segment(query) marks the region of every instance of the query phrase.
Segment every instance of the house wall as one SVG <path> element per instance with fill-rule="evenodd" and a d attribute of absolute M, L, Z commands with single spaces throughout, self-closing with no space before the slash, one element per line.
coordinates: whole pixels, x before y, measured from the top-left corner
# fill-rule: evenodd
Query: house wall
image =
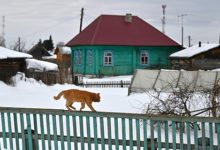
<path fill-rule="evenodd" d="M 133 74 L 133 72 L 137 69 L 143 69 L 145 68 L 150 69 L 154 69 L 163 68 L 167 69 L 171 67 L 170 64 L 169 55 L 174 52 L 180 50 L 180 47 L 159 47 L 151 46 L 147 47 L 133 46 L 75 46 L 71 48 L 72 50 L 72 59 L 73 69 L 74 73 L 82 74 L 101 75 L 122 75 Z M 107 51 L 111 51 L 113 54 L 113 66 L 105 66 L 104 63 L 104 52 Z M 140 57 L 141 51 L 147 51 L 149 56 L 149 60 L 147 65 L 141 65 L 141 62 Z M 82 55 L 82 64 L 75 64 L 74 61 L 76 51 L 79 56 L 79 51 L 81 51 Z M 93 56 L 92 54 L 93 60 L 92 65 L 89 65 L 89 51 L 92 51 Z"/>
<path fill-rule="evenodd" d="M 190 58 L 172 58 L 171 61 L 172 69 L 177 69 L 177 70 L 181 69 L 188 70 L 196 70 L 200 69 L 205 70 L 209 70 L 217 68 L 220 68 L 220 48 L 216 48 L 206 52 L 202 53 Z"/>

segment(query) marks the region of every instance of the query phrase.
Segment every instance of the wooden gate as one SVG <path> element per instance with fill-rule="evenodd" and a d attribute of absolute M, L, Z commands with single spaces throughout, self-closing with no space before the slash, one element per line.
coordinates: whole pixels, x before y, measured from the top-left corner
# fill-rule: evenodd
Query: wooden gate
<path fill-rule="evenodd" d="M 76 111 L 70 112 L 65 110 L 51 109 L 12 108 L 6 107 L 0 107 L 0 146 L 11 150 L 17 150 L 21 149 L 26 150 L 36 150 L 40 149 L 59 150 L 70 149 L 79 150 L 116 150 L 151 149 L 187 149 L 189 150 L 194 149 L 200 150 L 201 149 L 220 149 L 220 118 L 188 117 L 163 116 L 138 114 L 99 112 L 82 112 Z"/>

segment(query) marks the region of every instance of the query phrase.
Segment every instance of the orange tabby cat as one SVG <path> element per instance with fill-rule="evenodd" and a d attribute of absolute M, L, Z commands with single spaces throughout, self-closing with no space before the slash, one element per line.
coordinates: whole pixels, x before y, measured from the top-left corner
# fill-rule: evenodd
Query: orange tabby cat
<path fill-rule="evenodd" d="M 77 109 L 71 105 L 75 102 L 81 102 L 81 106 L 80 111 L 85 108 L 85 104 L 87 104 L 87 105 L 91 110 L 95 112 L 96 110 L 93 108 L 92 103 L 93 102 L 100 102 L 100 94 L 98 93 L 94 93 L 86 91 L 79 90 L 75 89 L 71 89 L 69 90 L 62 91 L 57 95 L 59 96 L 54 96 L 55 101 L 56 100 L 60 99 L 61 95 L 62 96 L 66 99 L 66 107 L 68 110 L 72 110 L 69 108 L 75 109 L 73 110 Z"/>

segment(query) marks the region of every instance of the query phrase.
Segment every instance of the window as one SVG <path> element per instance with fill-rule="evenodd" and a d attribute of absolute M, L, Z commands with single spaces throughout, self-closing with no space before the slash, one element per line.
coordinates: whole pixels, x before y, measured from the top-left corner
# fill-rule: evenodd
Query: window
<path fill-rule="evenodd" d="M 89 52 L 88 50 L 89 60 L 89 65 L 92 65 L 92 59 L 93 55 L 91 49 Z"/>
<path fill-rule="evenodd" d="M 82 63 L 82 53 L 83 52 L 79 51 L 79 65 L 83 64 Z"/>
<path fill-rule="evenodd" d="M 74 53 L 74 64 L 77 64 L 78 62 L 78 54 L 76 50 Z"/>
<path fill-rule="evenodd" d="M 141 57 L 140 55 L 141 65 L 148 65 L 149 57 L 149 55 L 147 51 L 141 51 Z"/>
<path fill-rule="evenodd" d="M 105 51 L 104 54 L 104 65 L 107 66 L 112 66 L 113 64 L 113 56 L 111 51 Z"/>

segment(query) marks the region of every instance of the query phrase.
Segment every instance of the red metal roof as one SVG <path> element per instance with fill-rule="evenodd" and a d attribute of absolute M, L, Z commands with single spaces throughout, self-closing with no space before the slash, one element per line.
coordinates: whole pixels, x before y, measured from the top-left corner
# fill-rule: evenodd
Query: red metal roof
<path fill-rule="evenodd" d="M 66 44 L 67 46 L 86 45 L 115 45 L 138 46 L 180 46 L 179 44 L 158 30 L 143 20 L 136 16 L 132 16 L 132 21 L 131 23 L 127 22 L 125 22 L 125 16 L 109 15 L 101 15 L 96 19 L 81 32 Z"/>

